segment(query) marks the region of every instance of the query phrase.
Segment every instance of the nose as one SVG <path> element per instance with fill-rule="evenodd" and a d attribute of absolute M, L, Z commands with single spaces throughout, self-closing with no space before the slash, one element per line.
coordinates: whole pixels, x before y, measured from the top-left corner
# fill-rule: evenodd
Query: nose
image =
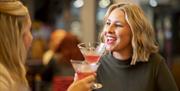
<path fill-rule="evenodd" d="M 106 32 L 109 33 L 114 33 L 114 29 L 113 25 L 111 25 L 107 27 Z"/>

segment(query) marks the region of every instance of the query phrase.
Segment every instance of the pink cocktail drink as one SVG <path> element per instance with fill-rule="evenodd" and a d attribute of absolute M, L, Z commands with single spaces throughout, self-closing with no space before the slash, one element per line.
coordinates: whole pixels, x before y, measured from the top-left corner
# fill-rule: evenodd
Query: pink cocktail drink
<path fill-rule="evenodd" d="M 85 61 L 88 61 L 86 62 L 91 64 L 92 62 L 93 64 L 98 62 L 99 61 L 101 56 L 105 53 L 105 48 L 106 50 L 105 45 L 104 43 L 96 42 L 90 42 L 88 43 L 82 43 L 78 44 L 78 46 L 85 59 Z"/>
<path fill-rule="evenodd" d="M 85 58 L 88 63 L 95 63 L 99 61 L 100 57 L 100 55 L 84 55 Z"/>
<path fill-rule="evenodd" d="M 76 72 L 79 80 L 84 78 L 90 75 L 92 75 L 96 73 L 94 72 Z"/>
<path fill-rule="evenodd" d="M 72 60 L 71 61 L 72 65 L 77 75 L 77 79 L 79 80 L 91 75 L 94 75 L 98 68 L 100 64 L 99 62 L 98 62 L 91 64 L 84 61 Z M 102 87 L 102 84 L 98 83 L 94 83 L 93 88 L 93 89 L 97 89 Z"/>

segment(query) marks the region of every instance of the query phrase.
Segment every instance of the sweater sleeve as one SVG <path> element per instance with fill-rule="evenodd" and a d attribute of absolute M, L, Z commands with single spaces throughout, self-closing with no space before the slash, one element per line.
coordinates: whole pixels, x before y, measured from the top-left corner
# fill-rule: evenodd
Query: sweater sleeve
<path fill-rule="evenodd" d="M 160 63 L 157 72 L 158 70 L 157 77 L 157 86 L 158 90 L 156 91 L 178 91 L 178 89 L 176 85 L 175 81 L 170 71 L 165 62 L 165 60 L 161 60 L 161 62 Z"/>

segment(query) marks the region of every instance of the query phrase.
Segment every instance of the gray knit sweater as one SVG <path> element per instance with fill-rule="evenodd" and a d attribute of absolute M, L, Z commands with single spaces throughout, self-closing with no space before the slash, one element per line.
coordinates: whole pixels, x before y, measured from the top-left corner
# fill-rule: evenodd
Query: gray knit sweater
<path fill-rule="evenodd" d="M 101 83 L 104 86 L 100 89 L 94 91 L 178 91 L 178 89 L 173 78 L 171 73 L 166 64 L 164 59 L 158 54 L 152 54 L 150 57 L 148 62 L 137 62 L 135 66 L 130 65 L 130 60 L 132 59 L 129 59 L 125 61 L 119 60 L 113 57 L 111 53 L 110 53 L 102 57 L 100 61 L 101 63 L 100 67 L 98 68 L 97 75 L 97 81 Z"/>

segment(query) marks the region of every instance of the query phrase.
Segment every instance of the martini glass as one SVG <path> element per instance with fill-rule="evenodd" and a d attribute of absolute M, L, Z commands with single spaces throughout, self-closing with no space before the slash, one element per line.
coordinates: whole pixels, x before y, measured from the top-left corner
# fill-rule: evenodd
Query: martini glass
<path fill-rule="evenodd" d="M 98 63 L 90 64 L 85 61 L 73 60 L 71 60 L 71 63 L 77 75 L 77 79 L 80 80 L 90 75 L 93 75 L 97 70 L 100 64 L 101 63 Z M 95 83 L 94 81 L 92 88 L 93 89 L 95 89 L 102 88 L 102 84 L 98 83 Z"/>
<path fill-rule="evenodd" d="M 100 42 L 90 42 L 86 43 L 82 43 L 78 44 L 78 46 L 86 61 L 91 64 L 96 63 L 98 62 L 100 58 L 105 52 L 105 44 Z"/>

